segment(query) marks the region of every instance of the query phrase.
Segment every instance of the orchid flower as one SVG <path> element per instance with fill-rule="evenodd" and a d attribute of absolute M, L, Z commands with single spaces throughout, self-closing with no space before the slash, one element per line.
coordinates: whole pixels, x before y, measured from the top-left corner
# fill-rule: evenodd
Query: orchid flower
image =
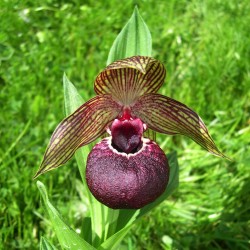
<path fill-rule="evenodd" d="M 181 134 L 189 137 L 212 154 L 223 157 L 225 156 L 218 150 L 201 118 L 191 109 L 185 105 L 175 100 L 157 93 L 164 81 L 166 72 L 163 64 L 154 58 L 143 56 L 135 56 L 116 61 L 105 68 L 97 77 L 94 83 L 94 88 L 97 95 L 82 105 L 77 110 L 62 121 L 55 130 L 51 138 L 40 167 L 35 177 L 64 164 L 71 158 L 77 149 L 92 142 L 106 132 L 110 135 L 94 146 L 87 159 L 86 180 L 91 193 L 101 202 L 111 208 L 140 208 L 152 202 L 164 192 L 168 184 L 169 172 L 168 161 L 164 152 L 154 141 L 144 137 L 145 131 L 149 129 L 169 135 Z"/>

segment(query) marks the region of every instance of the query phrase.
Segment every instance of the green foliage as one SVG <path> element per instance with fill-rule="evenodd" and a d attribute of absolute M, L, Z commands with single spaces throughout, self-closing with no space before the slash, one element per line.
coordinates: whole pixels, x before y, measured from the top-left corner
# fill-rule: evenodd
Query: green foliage
<path fill-rule="evenodd" d="M 73 230 L 69 227 L 61 217 L 59 213 L 54 207 L 49 200 L 46 189 L 42 182 L 38 181 L 37 185 L 42 196 L 43 201 L 45 206 L 45 209 L 48 214 L 50 220 L 52 224 L 58 239 L 61 245 L 62 249 L 70 249 L 74 250 L 85 249 L 93 250 L 96 248 L 94 248 L 87 242 L 83 239 Z"/>
<path fill-rule="evenodd" d="M 117 60 L 137 55 L 146 56 L 152 56 L 152 43 L 150 31 L 144 21 L 140 15 L 137 6 L 134 10 L 133 14 L 127 24 L 123 28 L 115 40 L 112 46 L 108 56 L 107 65 Z"/>
<path fill-rule="evenodd" d="M 46 238 L 42 237 L 41 236 L 40 245 L 40 250 L 56 250 L 56 249 Z"/>
<path fill-rule="evenodd" d="M 219 159 L 208 154 L 188 138 L 157 135 L 157 140 L 161 145 L 165 152 L 177 151 L 180 168 L 180 185 L 178 191 L 151 212 L 147 214 L 129 231 L 129 235 L 123 243 L 126 249 L 228 249 L 248 249 L 250 225 L 249 218 L 249 177 L 249 140 L 250 134 L 249 117 L 250 101 L 249 54 L 249 36 L 250 10 L 249 1 L 228 0 L 188 1 L 184 0 L 150 1 L 137 1 L 141 16 L 147 23 L 152 35 L 153 47 L 152 55 L 164 63 L 168 72 L 167 80 L 160 92 L 183 102 L 198 112 L 207 124 L 212 135 L 222 152 L 235 160 L 231 162 Z M 0 221 L 1 249 L 38 249 L 40 237 L 44 235 L 58 248 L 57 239 L 40 205 L 40 198 L 35 182 L 31 179 L 37 169 L 51 134 L 59 121 L 64 118 L 63 107 L 63 94 L 61 80 L 64 71 L 76 86 L 85 101 L 94 96 L 93 81 L 98 72 L 105 67 L 108 53 L 112 43 L 134 9 L 134 1 L 85 1 L 64 2 L 54 1 L 0 1 L 0 32 L 1 56 L 0 73 L 0 102 L 1 106 L 0 125 Z M 87 202 L 83 192 L 84 188 L 75 161 L 73 160 L 58 171 L 53 171 L 48 175 L 41 177 L 56 206 L 74 230 L 84 232 L 81 228 L 82 220 L 88 221 Z"/>

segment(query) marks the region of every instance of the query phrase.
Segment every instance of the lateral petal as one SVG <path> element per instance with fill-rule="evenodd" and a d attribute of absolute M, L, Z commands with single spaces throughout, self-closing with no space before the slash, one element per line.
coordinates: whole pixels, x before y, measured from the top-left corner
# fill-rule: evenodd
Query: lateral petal
<path fill-rule="evenodd" d="M 141 119 L 149 128 L 158 132 L 172 135 L 177 134 L 181 134 L 189 137 L 208 151 L 213 154 L 222 157 L 227 157 L 221 153 L 215 144 L 209 133 L 207 128 L 201 118 L 191 109 L 185 105 L 175 100 L 165 96 L 158 94 L 148 94 L 140 98 L 132 108 L 132 113 L 137 117 Z"/>
<path fill-rule="evenodd" d="M 48 146 L 45 153 L 43 160 L 39 169 L 34 178 L 50 170 L 58 167 L 67 162 L 73 155 L 78 148 L 84 145 L 88 144 L 96 139 L 104 133 L 106 128 L 109 123 L 117 117 L 121 109 L 121 107 L 112 99 L 110 95 L 101 95 L 93 98 L 81 106 L 73 113 L 62 121 L 57 127 L 52 135 Z"/>
<path fill-rule="evenodd" d="M 134 56 L 125 59 L 116 61 L 108 66 L 97 77 L 94 84 L 95 92 L 98 94 L 111 94 L 114 99 L 124 105 L 128 105 L 132 104 L 141 96 L 145 94 L 152 93 L 156 93 L 163 83 L 166 75 L 166 72 L 163 64 L 157 60 L 153 58 L 144 56 Z"/>

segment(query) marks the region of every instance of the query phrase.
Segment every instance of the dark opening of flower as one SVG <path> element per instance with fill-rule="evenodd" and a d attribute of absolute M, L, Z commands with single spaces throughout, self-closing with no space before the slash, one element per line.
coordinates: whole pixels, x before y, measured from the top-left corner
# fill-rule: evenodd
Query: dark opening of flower
<path fill-rule="evenodd" d="M 145 127 L 140 119 L 136 118 L 133 119 L 129 114 L 126 114 L 126 116 L 124 115 L 120 118 L 119 119 L 115 119 L 110 128 L 112 139 L 112 146 L 114 147 L 120 152 L 130 153 L 137 152 L 140 148 L 142 144 L 142 136 L 145 129 L 144 130 Z"/>
<path fill-rule="evenodd" d="M 156 93 L 162 85 L 166 74 L 164 66 L 158 61 L 150 57 L 140 56 L 135 56 L 112 63 L 97 76 L 94 85 L 97 96 L 91 99 L 62 121 L 55 130 L 45 153 L 43 161 L 35 177 L 43 173 L 60 166 L 68 161 L 79 147 L 88 144 L 107 132 L 110 136 L 105 138 L 94 146 L 88 157 L 86 171 L 86 180 L 92 194 L 102 203 L 112 208 L 140 208 L 153 201 L 163 193 L 167 186 L 169 175 L 169 168 L 167 159 L 164 153 L 155 142 L 144 137 L 144 132 L 148 129 L 171 135 L 178 134 L 186 135 L 210 152 L 218 156 L 224 157 L 214 143 L 202 119 L 192 110 L 185 105 L 168 97 Z"/>

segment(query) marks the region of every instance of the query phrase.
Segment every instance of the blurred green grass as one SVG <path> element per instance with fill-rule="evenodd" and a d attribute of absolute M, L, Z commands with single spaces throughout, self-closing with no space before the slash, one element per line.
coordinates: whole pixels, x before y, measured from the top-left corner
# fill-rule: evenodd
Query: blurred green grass
<path fill-rule="evenodd" d="M 181 136 L 169 136 L 157 135 L 157 140 L 166 152 L 176 150 L 179 156 L 180 170 L 180 185 L 178 190 L 166 201 L 136 225 L 123 243 L 124 249 L 249 249 L 250 241 L 250 175 L 249 171 L 250 111 L 250 25 L 250 5 L 248 0 L 231 0 L 225 1 L 215 0 L 201 1 L 197 0 L 141 1 L 57 1 L 53 0 L 41 1 L 0 1 L 0 8 L 0 154 L 0 249 L 37 249 L 40 236 L 45 236 L 56 244 L 55 236 L 40 204 L 40 198 L 35 183 L 32 178 L 38 167 L 51 134 L 58 123 L 64 116 L 63 103 L 62 77 L 64 71 L 86 100 L 95 94 L 92 87 L 95 77 L 105 66 L 109 50 L 116 36 L 130 16 L 136 3 L 152 34 L 153 42 L 153 56 L 164 63 L 168 72 L 166 83 L 160 92 L 185 103 L 199 113 L 209 128 L 210 132 L 222 151 L 234 160 L 231 162 L 211 156 L 190 140 Z M 80 228 L 86 208 L 80 200 L 81 194 L 80 178 L 74 159 L 65 166 L 40 178 L 46 184 L 55 204 L 74 228 Z"/>

